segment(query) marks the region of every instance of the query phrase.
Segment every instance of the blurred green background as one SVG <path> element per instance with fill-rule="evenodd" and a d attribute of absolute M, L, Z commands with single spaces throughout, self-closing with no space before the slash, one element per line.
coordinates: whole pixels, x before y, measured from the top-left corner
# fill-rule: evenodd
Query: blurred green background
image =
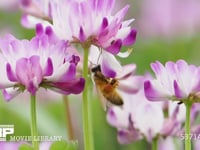
<path fill-rule="evenodd" d="M 200 25 L 196 28 L 195 32 L 189 35 L 180 32 L 172 36 L 161 34 L 146 35 L 141 27 L 142 7 L 142 1 L 137 2 L 135 1 L 123 1 L 124 4 L 128 2 L 131 6 L 129 13 L 128 18 L 134 17 L 136 19 L 132 25 L 133 26 L 138 29 L 137 43 L 133 47 L 133 52 L 128 58 L 124 59 L 118 58 L 122 64 L 133 63 L 137 64 L 137 74 L 143 74 L 150 70 L 150 63 L 158 60 L 164 63 L 169 60 L 175 61 L 178 59 L 184 59 L 190 63 L 198 65 L 200 64 L 200 40 L 199 33 Z M 65 139 L 67 139 L 66 121 L 65 114 L 66 108 L 61 96 L 50 93 L 50 96 L 41 92 L 38 97 L 37 108 L 38 126 L 40 135 L 56 135 L 61 136 Z M 117 141 L 117 130 L 109 125 L 106 120 L 106 112 L 102 108 L 97 98 L 93 97 L 91 100 L 92 109 L 93 127 L 95 150 L 148 150 L 150 146 L 144 141 L 138 141 L 128 145 L 120 145 Z M 15 124 L 15 135 L 30 135 L 30 129 L 29 124 L 30 120 L 29 97 L 25 94 L 16 98 L 9 102 L 5 102 L 1 96 L 0 99 L 0 124 Z M 29 39 L 34 36 L 34 30 L 26 29 L 21 26 L 20 21 L 21 14 L 20 11 L 0 10 L 0 35 L 2 36 L 6 33 L 11 33 L 20 38 L 27 38 Z M 79 142 L 79 149 L 82 150 L 83 144 L 82 136 L 81 95 L 77 96 L 69 96 L 69 102 L 72 120 L 76 138 Z M 123 51 L 128 50 L 124 46 Z"/>

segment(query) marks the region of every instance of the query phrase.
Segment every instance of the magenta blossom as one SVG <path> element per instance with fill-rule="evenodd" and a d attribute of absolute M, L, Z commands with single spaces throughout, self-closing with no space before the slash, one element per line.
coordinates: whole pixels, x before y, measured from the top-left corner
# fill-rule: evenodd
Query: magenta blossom
<path fill-rule="evenodd" d="M 0 144 L 1 150 L 19 150 L 21 146 L 19 145 L 26 144 L 29 146 L 29 144 L 24 142 L 7 142 L 9 141 L 6 142 L 0 141 Z M 49 150 L 52 143 L 53 142 L 41 142 L 40 145 L 39 149 L 42 150 Z"/>
<path fill-rule="evenodd" d="M 52 18 L 53 24 L 53 28 L 57 36 L 62 39 L 66 39 L 72 42 L 85 44 L 90 45 L 92 44 L 104 49 L 109 52 L 113 54 L 117 54 L 120 50 L 121 46 L 127 46 L 131 45 L 135 42 L 136 38 L 136 30 L 131 28 L 129 25 L 135 19 L 126 20 L 128 21 L 123 21 L 124 17 L 128 10 L 129 5 L 125 6 L 119 11 L 113 15 L 113 11 L 115 2 L 115 0 L 80 0 L 82 1 L 76 0 L 61 0 L 58 2 L 52 2 L 51 5 Z"/>
<path fill-rule="evenodd" d="M 76 66 L 79 60 L 77 56 L 70 54 L 67 49 L 67 45 L 68 45 L 66 41 L 57 41 L 52 31 L 49 27 L 44 30 L 41 25 L 38 25 L 36 30 L 38 34 L 30 40 L 19 40 L 12 36 L 13 35 L 8 35 L 0 39 L 0 47 L 1 51 L 0 56 L 1 74 L 0 81 L 0 88 L 3 89 L 3 93 L 6 100 L 10 100 L 14 96 L 25 90 L 29 92 L 33 95 L 35 95 L 37 90 L 41 87 L 50 89 L 63 94 L 77 94 L 83 91 L 84 85 L 84 78 L 76 78 Z"/>
<path fill-rule="evenodd" d="M 171 99 L 172 100 L 176 100 L 184 102 L 184 101 L 191 100 L 194 102 L 199 101 L 200 83 L 200 67 L 197 67 L 193 65 L 189 65 L 183 60 L 179 60 L 175 63 L 170 61 L 165 64 L 165 66 L 164 66 L 159 62 L 152 63 L 151 66 L 156 76 L 156 79 L 148 80 L 144 83 L 145 94 L 148 100 L 154 101 L 167 100 Z"/>
<path fill-rule="evenodd" d="M 0 3 L 0 10 L 8 11 L 12 11 L 15 10 L 16 11 L 18 9 L 17 4 L 18 4 L 18 0 L 8 0 L 10 1 L 6 0 L 1 0 Z"/>
<path fill-rule="evenodd" d="M 169 101 L 152 102 L 147 100 L 144 93 L 144 89 L 145 88 L 141 87 L 139 92 L 135 94 L 128 94 L 124 93 L 123 96 L 124 100 L 124 104 L 122 108 L 115 106 L 110 108 L 107 114 L 107 119 L 110 125 L 117 128 L 118 134 L 118 139 L 119 143 L 124 144 L 128 144 L 137 140 L 145 138 L 150 144 L 154 138 L 158 138 L 158 142 L 164 141 L 162 142 L 166 142 L 169 140 L 162 140 L 163 137 L 165 139 L 171 137 L 179 138 L 184 134 L 183 129 L 183 125 L 185 122 L 185 109 L 184 105 L 179 105 L 176 103 Z M 191 113 L 191 122 L 193 134 L 194 133 L 198 134 L 200 130 L 199 125 L 195 125 L 196 120 L 199 112 L 199 105 L 196 104 L 192 106 Z M 140 82 L 143 86 L 143 81 L 151 78 L 144 77 L 144 80 Z"/>
<path fill-rule="evenodd" d="M 142 34 L 144 34 L 148 36 L 160 36 L 170 37 L 178 35 L 188 35 L 195 34 L 197 30 L 198 31 L 199 31 L 200 23 L 200 1 L 196 0 L 161 0 L 163 1 L 157 0 L 143 0 L 141 4 L 141 15 L 139 23 L 139 25 L 141 29 Z M 161 7 L 161 5 L 163 6 L 165 7 Z"/>
<path fill-rule="evenodd" d="M 123 108 L 115 107 L 110 108 L 107 114 L 108 123 L 117 128 L 118 132 L 118 141 L 122 144 L 127 144 L 140 139 L 145 138 L 148 142 L 152 142 L 155 137 L 160 136 L 166 137 L 169 136 L 176 136 L 177 132 L 181 130 L 181 127 L 184 120 L 185 109 L 183 105 L 178 105 L 172 102 L 165 103 L 161 102 L 152 103 L 146 99 L 144 93 L 143 88 L 141 88 L 139 92 L 135 94 L 128 94 L 124 95 L 124 99 L 125 99 Z"/>
<path fill-rule="evenodd" d="M 10 142 L 0 141 L 0 144 L 1 150 L 18 150 L 20 146 L 22 143 L 18 142 Z"/>
<path fill-rule="evenodd" d="M 184 149 L 183 146 L 182 141 L 181 143 L 180 139 L 177 139 L 177 141 L 174 140 L 176 139 L 172 137 L 169 137 L 165 138 L 159 139 L 158 144 L 158 150 L 171 150 Z M 197 150 L 196 148 L 195 150 Z"/>
<path fill-rule="evenodd" d="M 182 138 L 183 139 L 178 138 L 180 139 L 175 139 L 171 137 L 164 139 L 160 139 L 158 142 L 158 149 L 161 150 L 175 150 L 179 149 L 180 150 L 184 149 L 184 144 L 183 146 L 182 140 L 185 140 Z M 200 140 L 199 134 L 192 133 L 190 136 L 193 137 L 191 136 L 195 137 L 193 141 L 193 150 L 199 150 L 200 148 L 200 143 L 199 138 Z"/>

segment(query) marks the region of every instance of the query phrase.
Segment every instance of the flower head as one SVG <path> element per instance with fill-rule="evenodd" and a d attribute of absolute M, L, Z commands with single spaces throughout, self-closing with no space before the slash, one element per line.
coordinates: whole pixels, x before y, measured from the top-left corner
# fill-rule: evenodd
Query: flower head
<path fill-rule="evenodd" d="M 135 19 L 126 20 L 128 21 L 123 21 L 125 15 L 129 7 L 128 5 L 123 8 L 115 14 L 113 16 L 113 11 L 115 0 L 84 0 L 80 1 L 76 0 L 77 1 L 71 0 L 62 0 L 58 2 L 51 2 L 51 8 L 53 25 L 53 29 L 55 30 L 56 35 L 62 39 L 66 39 L 72 42 L 76 42 L 87 45 L 91 45 L 92 44 L 104 49 L 113 54 L 117 54 L 120 50 L 121 46 L 127 46 L 131 45 L 135 42 L 136 36 L 136 30 L 131 28 L 129 25 Z"/>
<path fill-rule="evenodd" d="M 167 100 L 171 99 L 174 100 L 182 101 L 187 100 L 199 101 L 200 81 L 200 77 L 199 79 L 200 73 L 200 67 L 197 67 L 193 65 L 189 65 L 183 60 L 179 60 L 176 62 L 170 62 L 172 61 L 167 62 L 164 67 L 160 62 L 158 62 L 152 63 L 151 66 L 156 76 L 156 79 L 148 80 L 144 83 L 145 94 L 147 98 L 148 99 L 152 101 Z"/>
<path fill-rule="evenodd" d="M 139 23 L 140 25 L 142 34 L 152 37 L 152 36 L 163 37 L 167 37 L 172 38 L 173 36 L 182 35 L 186 35 L 186 36 L 197 33 L 195 31 L 199 31 L 200 21 L 199 14 L 200 16 L 200 2 L 196 0 L 182 0 L 184 1 L 176 0 L 165 0 L 161 2 L 162 1 L 156 0 L 143 0 L 141 4 L 141 15 Z M 160 5 L 164 5 L 166 7 L 160 7 Z"/>
<path fill-rule="evenodd" d="M 164 102 L 152 102 L 147 100 L 144 94 L 143 86 L 138 93 L 134 94 L 123 94 L 124 100 L 125 98 L 124 105 L 121 109 L 120 107 L 114 106 L 110 108 L 107 114 L 108 123 L 117 128 L 118 132 L 118 141 L 122 144 L 127 144 L 140 139 L 145 138 L 148 142 L 152 142 L 155 137 L 160 137 L 177 136 L 178 133 L 182 131 L 182 125 L 184 122 L 185 108 L 183 105 L 179 105 L 170 101 Z M 143 81 L 140 82 L 143 84 Z"/>
<path fill-rule="evenodd" d="M 1 51 L 0 56 L 0 64 L 2 67 L 2 71 L 0 81 L 0 88 L 3 89 L 3 92 L 5 99 L 10 100 L 12 97 L 25 90 L 29 92 L 33 95 L 35 95 L 37 90 L 41 87 L 50 89 L 58 92 L 64 94 L 78 94 L 83 90 L 84 86 L 84 78 L 76 78 L 76 69 L 77 59 L 73 59 L 76 57 L 67 50 L 67 42 L 65 41 L 56 40 L 55 36 L 50 28 L 43 29 L 41 25 L 38 25 L 36 31 L 37 29 L 37 35 L 30 40 L 19 40 L 12 36 L 13 35 L 8 35 L 0 39 L 0 47 Z"/>

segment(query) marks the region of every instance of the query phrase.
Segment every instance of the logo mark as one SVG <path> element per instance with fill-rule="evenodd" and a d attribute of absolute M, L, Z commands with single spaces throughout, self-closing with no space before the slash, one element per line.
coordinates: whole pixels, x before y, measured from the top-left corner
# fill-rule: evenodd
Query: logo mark
<path fill-rule="evenodd" d="M 6 139 L 7 135 L 15 133 L 14 132 L 14 125 L 0 125 L 0 141 L 6 141 Z"/>

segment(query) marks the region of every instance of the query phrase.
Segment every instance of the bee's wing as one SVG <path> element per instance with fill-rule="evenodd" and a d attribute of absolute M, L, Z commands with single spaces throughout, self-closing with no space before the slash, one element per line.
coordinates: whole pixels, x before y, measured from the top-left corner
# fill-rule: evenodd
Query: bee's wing
<path fill-rule="evenodd" d="M 95 84 L 97 94 L 99 99 L 102 106 L 105 111 L 107 110 L 107 101 L 102 94 L 98 85 L 95 83 L 94 78 L 93 76 L 95 75 L 92 75 L 92 79 L 91 77 L 93 84 L 94 86 Z"/>
<path fill-rule="evenodd" d="M 121 100 L 122 102 L 123 103 L 123 102 L 120 96 L 117 94 L 117 96 L 115 95 L 110 96 L 114 99 L 116 100 L 114 102 L 105 98 L 100 90 L 100 89 L 97 85 L 96 87 L 98 96 L 104 110 L 105 111 L 110 107 L 115 106 L 122 107 Z M 120 103 L 120 104 L 115 103 L 117 102 Z"/>
<path fill-rule="evenodd" d="M 107 101 L 100 90 L 101 89 L 97 86 L 99 85 L 96 85 L 96 89 L 98 97 L 105 112 L 107 110 L 108 102 Z"/>

